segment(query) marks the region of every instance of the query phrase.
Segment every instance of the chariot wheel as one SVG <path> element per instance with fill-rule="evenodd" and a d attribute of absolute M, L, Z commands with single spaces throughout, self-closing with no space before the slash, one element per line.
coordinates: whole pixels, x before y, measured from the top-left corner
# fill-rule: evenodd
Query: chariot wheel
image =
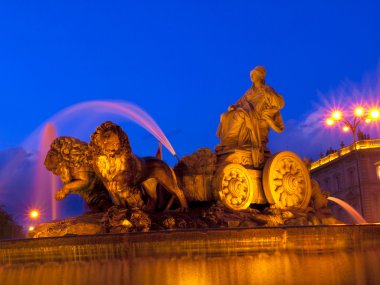
<path fill-rule="evenodd" d="M 288 151 L 284 151 L 274 155 L 266 162 L 263 174 L 263 186 L 266 197 L 270 204 L 274 204 L 276 208 L 283 209 L 304 209 L 309 205 L 311 194 L 311 182 L 309 172 L 306 166 L 298 156 L 292 152 Z"/>
<path fill-rule="evenodd" d="M 253 198 L 254 190 L 254 186 L 251 178 L 248 172 L 242 165 L 238 164 L 227 164 L 217 171 L 216 180 L 216 191 L 215 195 L 218 200 L 222 202 L 225 206 L 233 210 L 242 210 L 248 208 Z"/>

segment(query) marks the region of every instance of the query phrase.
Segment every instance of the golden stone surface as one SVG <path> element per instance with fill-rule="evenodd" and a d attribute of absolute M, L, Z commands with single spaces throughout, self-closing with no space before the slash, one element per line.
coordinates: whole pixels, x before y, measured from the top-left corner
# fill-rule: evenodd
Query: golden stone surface
<path fill-rule="evenodd" d="M 269 203 L 274 204 L 276 208 L 285 209 L 304 209 L 309 205 L 311 194 L 311 185 L 310 176 L 307 167 L 297 155 L 289 151 L 283 151 L 272 156 L 266 163 L 263 174 L 263 181 L 264 191 Z"/>
<path fill-rule="evenodd" d="M 242 166 L 238 164 L 229 164 L 219 170 L 216 176 L 217 182 L 216 192 L 216 196 L 224 205 L 233 210 L 240 210 L 248 208 L 251 203 L 254 193 L 254 185 L 250 176 L 246 169 Z"/>
<path fill-rule="evenodd" d="M 251 71 L 252 87 L 248 89 L 244 95 L 233 105 L 228 108 L 228 111 L 222 114 L 220 119 L 220 123 L 218 127 L 217 134 L 220 140 L 220 144 L 216 148 L 216 153 L 228 150 L 234 150 L 238 149 L 249 150 L 252 161 L 252 165 L 257 168 L 263 167 L 265 160 L 265 152 L 270 150 L 267 149 L 268 136 L 270 128 L 277 132 L 282 132 L 284 128 L 283 120 L 280 111 L 284 106 L 284 98 L 271 87 L 265 84 L 265 67 L 258 66 Z"/>
<path fill-rule="evenodd" d="M 89 146 L 89 150 L 92 157 L 94 171 L 102 181 L 111 195 L 116 205 L 133 209 L 143 209 L 147 211 L 155 211 L 159 208 L 163 208 L 169 209 L 173 200 L 163 201 L 165 205 L 161 205 L 158 195 L 158 190 L 157 185 L 160 185 L 178 201 L 180 208 L 184 209 L 187 208 L 187 203 L 184 193 L 178 186 L 176 177 L 174 171 L 162 160 L 152 157 L 138 157 L 132 153 L 132 151 L 127 134 L 123 131 L 121 127 L 109 121 L 100 125 L 91 136 Z M 144 202 L 144 194 L 148 201 Z"/>

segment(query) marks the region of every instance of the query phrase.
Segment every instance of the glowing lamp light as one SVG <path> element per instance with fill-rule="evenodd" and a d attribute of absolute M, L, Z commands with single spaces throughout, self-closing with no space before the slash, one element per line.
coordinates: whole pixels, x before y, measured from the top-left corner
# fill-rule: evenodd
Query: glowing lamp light
<path fill-rule="evenodd" d="M 356 109 L 355 107 L 354 114 L 355 116 L 360 117 L 364 115 L 364 109 L 361 107 L 357 107 Z"/>
<path fill-rule="evenodd" d="M 39 211 L 37 210 L 32 210 L 29 214 L 30 218 L 33 219 L 37 219 L 40 215 Z"/>
<path fill-rule="evenodd" d="M 337 110 L 335 111 L 333 111 L 332 114 L 332 118 L 337 121 L 343 118 L 341 117 L 343 116 L 341 111 Z"/>
<path fill-rule="evenodd" d="M 371 123 L 371 119 L 370 118 L 366 118 L 368 119 L 365 119 L 365 123 L 367 123 L 367 124 Z"/>
<path fill-rule="evenodd" d="M 377 109 L 372 109 L 369 114 L 370 114 L 370 118 L 373 119 L 379 119 L 380 115 L 380 111 Z"/>
<path fill-rule="evenodd" d="M 332 118 L 328 118 L 327 120 L 326 118 L 326 123 L 328 126 L 332 126 L 334 124 L 334 120 Z"/>
<path fill-rule="evenodd" d="M 347 126 L 345 126 L 342 128 L 343 132 L 347 132 L 351 129 Z"/>
<path fill-rule="evenodd" d="M 380 160 L 378 163 L 377 161 L 374 165 L 376 166 L 376 171 L 377 177 L 380 181 Z"/>
<path fill-rule="evenodd" d="M 31 231 L 33 231 L 35 229 L 34 226 L 29 226 L 28 230 Z"/>

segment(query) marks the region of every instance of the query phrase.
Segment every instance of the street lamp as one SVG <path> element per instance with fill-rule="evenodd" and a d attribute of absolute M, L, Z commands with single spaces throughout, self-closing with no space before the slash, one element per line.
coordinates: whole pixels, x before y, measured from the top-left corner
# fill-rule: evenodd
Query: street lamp
<path fill-rule="evenodd" d="M 38 210 L 36 209 L 34 209 L 30 211 L 29 215 L 31 219 L 35 220 L 39 218 L 40 214 Z"/>
<path fill-rule="evenodd" d="M 33 231 L 35 228 L 34 224 L 38 221 L 41 215 L 40 210 L 36 209 L 33 209 L 29 211 L 28 214 L 29 219 L 32 220 L 32 226 L 31 224 L 28 228 L 28 231 Z"/>
<path fill-rule="evenodd" d="M 358 105 L 352 112 L 349 117 L 345 116 L 343 111 L 338 109 L 333 111 L 332 112 L 329 118 L 327 118 L 325 122 L 327 126 L 340 125 L 343 132 L 347 132 L 351 131 L 353 136 L 354 142 L 356 142 L 357 138 L 357 134 L 358 126 L 363 122 L 368 124 L 372 122 L 380 119 L 380 111 L 378 108 L 374 108 L 366 109 Z"/>

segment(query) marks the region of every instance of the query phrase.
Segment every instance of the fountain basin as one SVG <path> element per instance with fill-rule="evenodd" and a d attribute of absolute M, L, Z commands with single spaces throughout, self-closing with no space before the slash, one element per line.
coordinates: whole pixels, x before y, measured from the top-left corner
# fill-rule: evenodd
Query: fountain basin
<path fill-rule="evenodd" d="M 189 230 L 178 231 L 78 236 L 7 241 L 0 242 L 0 284 L 181 284 L 280 284 L 297 284 L 301 283 L 316 284 L 374 284 L 380 277 L 380 225 L 350 225 L 294 227 Z"/>

